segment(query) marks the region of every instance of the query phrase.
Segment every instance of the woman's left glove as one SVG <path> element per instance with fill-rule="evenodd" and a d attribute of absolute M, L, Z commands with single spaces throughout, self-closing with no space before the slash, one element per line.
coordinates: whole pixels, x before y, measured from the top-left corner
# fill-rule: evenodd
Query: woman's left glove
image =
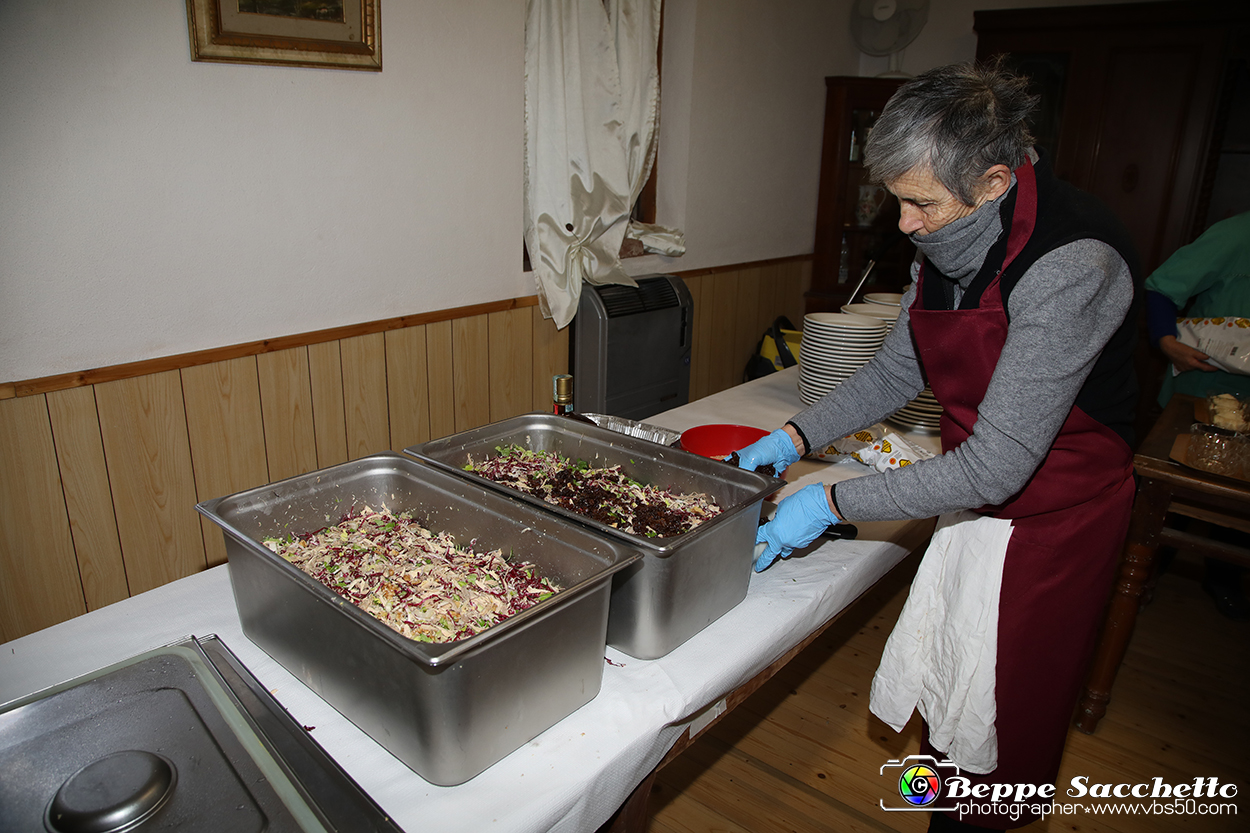
<path fill-rule="evenodd" d="M 790 465 L 798 461 L 801 457 L 795 447 L 794 442 L 784 429 L 778 429 L 748 446 L 737 451 L 739 458 L 739 467 L 753 472 L 760 466 L 772 464 L 779 476 Z"/>
<path fill-rule="evenodd" d="M 756 544 L 765 543 L 764 551 L 758 556 L 754 566 L 755 572 L 760 572 L 772 565 L 777 558 L 789 556 L 793 550 L 808 545 L 832 525 L 842 522 L 830 508 L 826 490 L 823 484 L 815 483 L 807 486 L 782 500 L 779 504 L 772 520 L 757 530 Z"/>

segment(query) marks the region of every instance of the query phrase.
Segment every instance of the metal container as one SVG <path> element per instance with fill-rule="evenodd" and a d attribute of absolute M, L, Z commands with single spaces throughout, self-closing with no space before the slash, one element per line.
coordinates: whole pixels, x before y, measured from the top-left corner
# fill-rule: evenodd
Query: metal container
<path fill-rule="evenodd" d="M 0 706 L 0 831 L 264 830 L 270 833 L 326 833 L 330 831 L 400 833 L 399 828 L 282 707 L 216 636 L 185 638 Z"/>
<path fill-rule="evenodd" d="M 244 633 L 304 683 L 426 780 L 448 787 L 470 779 L 592 699 L 601 685 L 611 575 L 639 558 L 629 547 L 471 482 L 389 451 L 197 505 L 197 510 L 223 527 L 232 585 Z M 335 523 L 351 508 L 366 505 L 411 514 L 432 530 L 451 533 L 459 543 L 481 549 L 502 548 L 565 588 L 545 601 L 473 637 L 444 644 L 421 643 L 401 636 L 261 545 L 264 537 L 307 533 Z"/>
<path fill-rule="evenodd" d="M 645 555 L 643 560 L 614 576 L 607 643 L 641 660 L 662 657 L 739 603 L 745 596 L 752 571 L 754 542 L 763 498 L 784 486 L 784 481 L 589 424 L 548 414 L 527 414 L 406 449 L 407 453 L 473 482 L 487 485 L 630 545 Z M 480 461 L 509 443 L 560 454 L 596 467 L 618 465 L 631 477 L 639 482 L 680 492 L 709 494 L 723 509 L 723 513 L 680 536 L 649 538 L 630 534 L 463 470 L 471 457 Z"/>

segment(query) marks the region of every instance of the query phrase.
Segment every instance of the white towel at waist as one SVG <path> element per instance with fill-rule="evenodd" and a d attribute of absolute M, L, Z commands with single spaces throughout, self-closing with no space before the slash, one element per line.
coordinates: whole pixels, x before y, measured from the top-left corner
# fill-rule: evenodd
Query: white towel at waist
<path fill-rule="evenodd" d="M 996 769 L 998 756 L 995 693 L 998 611 L 1004 560 L 1012 530 L 1011 521 L 961 511 L 941 516 L 897 623 L 888 640 L 870 690 L 870 710 L 899 732 L 917 708 L 929 726 L 930 742 L 963 770 L 984 774 Z"/>

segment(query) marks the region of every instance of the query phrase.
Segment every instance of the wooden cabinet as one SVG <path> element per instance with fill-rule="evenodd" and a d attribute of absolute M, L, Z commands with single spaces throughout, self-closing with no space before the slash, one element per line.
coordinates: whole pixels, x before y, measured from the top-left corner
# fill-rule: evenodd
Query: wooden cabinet
<path fill-rule="evenodd" d="M 898 292 L 910 281 L 909 268 L 915 248 L 898 229 L 899 210 L 897 200 L 885 190 L 868 182 L 867 172 L 862 163 L 862 151 L 867 132 L 901 81 L 894 79 L 831 77 L 825 79 L 827 91 L 816 233 L 811 287 L 806 297 L 806 312 L 837 311 L 855 288 L 869 259 L 877 263 L 856 299 L 869 292 Z"/>
<path fill-rule="evenodd" d="M 1210 2 L 1163 2 L 982 11 L 973 13 L 980 62 L 1002 53 L 1007 67 L 1029 76 L 1042 103 L 1033 123 L 1038 145 L 1050 153 L 1058 176 L 1100 198 L 1125 224 L 1136 246 L 1146 276 L 1204 230 L 1236 79 L 1244 73 L 1250 6 L 1245 0 L 1214 0 Z M 1161 410 L 1156 402 L 1166 363 L 1160 351 L 1150 347 L 1144 320 L 1140 322 L 1135 364 L 1141 391 L 1135 435 L 1143 438 Z"/>
<path fill-rule="evenodd" d="M 1008 67 L 1030 76 L 1043 102 L 1034 124 L 1040 146 L 1051 152 L 1057 176 L 1099 197 L 1122 219 L 1134 240 L 1147 273 L 1202 231 L 1218 154 L 1221 103 L 1227 96 L 1226 79 L 1250 21 L 1250 2 L 1209 2 L 1163 2 L 974 12 L 978 61 L 1003 53 Z"/>

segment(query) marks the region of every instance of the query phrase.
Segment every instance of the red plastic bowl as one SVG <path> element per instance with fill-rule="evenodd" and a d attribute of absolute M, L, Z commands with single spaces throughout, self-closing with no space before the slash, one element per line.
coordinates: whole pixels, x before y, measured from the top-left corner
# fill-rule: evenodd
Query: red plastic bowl
<path fill-rule="evenodd" d="M 768 431 L 753 427 L 733 424 L 710 424 L 694 427 L 682 433 L 680 440 L 682 449 L 710 458 L 722 459 L 763 437 L 768 435 Z"/>

